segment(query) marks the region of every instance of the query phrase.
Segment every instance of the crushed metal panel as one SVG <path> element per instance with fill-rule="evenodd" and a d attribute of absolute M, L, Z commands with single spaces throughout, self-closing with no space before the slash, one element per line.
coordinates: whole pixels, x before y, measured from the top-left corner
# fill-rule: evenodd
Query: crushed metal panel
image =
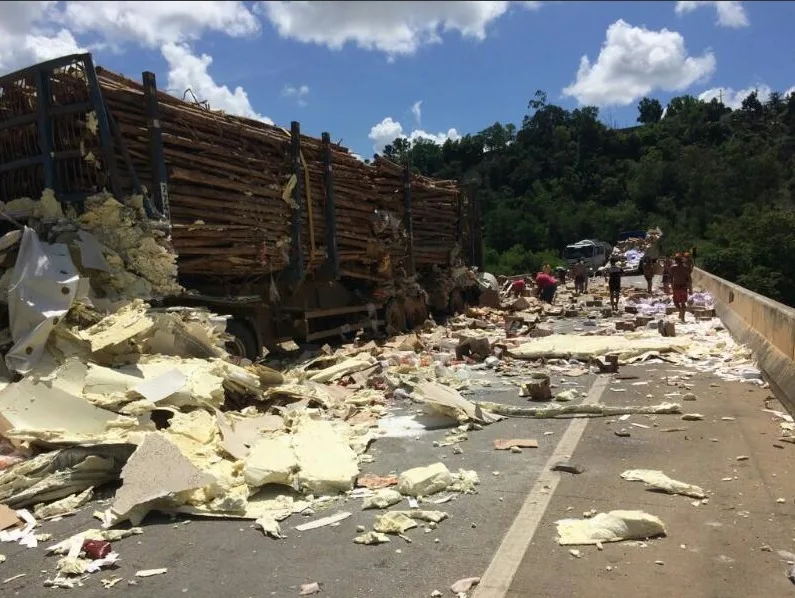
<path fill-rule="evenodd" d="M 6 364 L 10 370 L 26 374 L 40 361 L 46 343 L 52 330 L 66 314 L 78 295 L 80 276 L 71 258 L 68 246 L 61 244 L 52 245 L 40 242 L 35 231 L 25 227 L 19 252 L 8 291 L 10 330 L 15 343 L 6 356 Z"/>

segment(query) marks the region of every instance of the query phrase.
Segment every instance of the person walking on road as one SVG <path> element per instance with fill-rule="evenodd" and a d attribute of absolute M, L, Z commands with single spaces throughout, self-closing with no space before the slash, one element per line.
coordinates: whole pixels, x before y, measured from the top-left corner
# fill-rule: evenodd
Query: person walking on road
<path fill-rule="evenodd" d="M 647 285 L 647 291 L 650 295 L 652 292 L 652 288 L 654 273 L 654 262 L 651 257 L 645 256 L 643 263 L 643 275 L 646 281 Z"/>
<path fill-rule="evenodd" d="M 620 295 L 621 293 L 621 284 L 623 273 L 623 269 L 617 265 L 618 258 L 614 257 L 610 257 L 610 266 L 605 273 L 608 284 L 611 308 L 614 311 L 618 311 Z"/>
<path fill-rule="evenodd" d="M 573 273 L 575 289 L 575 293 L 577 296 L 586 292 L 587 271 L 584 262 L 581 258 L 573 267 Z"/>
<path fill-rule="evenodd" d="M 662 268 L 662 279 L 663 291 L 666 295 L 670 294 L 670 284 L 671 280 L 670 273 L 670 269 L 672 265 L 672 261 L 670 256 L 665 256 L 663 261 Z"/>
<path fill-rule="evenodd" d="M 680 254 L 676 254 L 674 264 L 670 269 L 670 273 L 673 292 L 673 299 L 674 305 L 679 311 L 679 315 L 680 321 L 685 322 L 685 312 L 689 293 L 692 289 L 691 269 L 685 264 L 684 257 Z"/>
<path fill-rule="evenodd" d="M 688 291 L 692 296 L 692 274 L 694 267 L 694 265 L 691 254 L 688 252 L 684 252 L 684 264 L 687 268 L 691 276 L 690 282 L 688 287 Z"/>

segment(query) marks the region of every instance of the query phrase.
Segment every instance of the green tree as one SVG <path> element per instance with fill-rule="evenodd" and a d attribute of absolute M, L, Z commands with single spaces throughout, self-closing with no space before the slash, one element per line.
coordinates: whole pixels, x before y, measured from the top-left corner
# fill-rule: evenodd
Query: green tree
<path fill-rule="evenodd" d="M 645 97 L 640 100 L 638 107 L 639 114 L 637 120 L 640 124 L 651 124 L 659 122 L 661 120 L 663 113 L 663 108 L 659 100 L 651 98 Z"/>
<path fill-rule="evenodd" d="M 476 190 L 481 203 L 486 265 L 493 273 L 536 272 L 544 263 L 557 264 L 565 244 L 592 237 L 614 242 L 619 231 L 659 226 L 663 229 L 665 251 L 674 252 L 697 244 L 704 265 L 709 271 L 775 299 L 795 306 L 795 147 L 795 93 L 785 98 L 776 92 L 763 104 L 755 91 L 744 99 L 741 109 L 733 111 L 716 99 L 705 102 L 687 94 L 670 99 L 663 119 L 660 101 L 645 97 L 638 103 L 639 121 L 647 126 L 614 131 L 600 122 L 597 108 L 586 106 L 571 110 L 549 103 L 546 93 L 539 89 L 530 100 L 520 125 L 496 122 L 481 131 L 438 146 L 427 139 L 396 139 L 383 153 L 399 163 L 408 160 L 415 171 L 433 177 L 458 180 Z"/>

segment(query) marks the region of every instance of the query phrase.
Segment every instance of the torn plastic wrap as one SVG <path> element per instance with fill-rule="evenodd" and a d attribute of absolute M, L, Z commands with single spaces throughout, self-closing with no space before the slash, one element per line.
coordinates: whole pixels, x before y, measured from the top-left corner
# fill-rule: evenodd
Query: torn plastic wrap
<path fill-rule="evenodd" d="M 13 273 L 8 296 L 11 334 L 15 343 L 6 356 L 6 364 L 10 370 L 25 373 L 29 372 L 40 360 L 51 331 L 66 314 L 77 297 L 80 283 L 80 278 L 66 245 L 41 243 L 34 230 L 25 227 L 19 252 Z"/>

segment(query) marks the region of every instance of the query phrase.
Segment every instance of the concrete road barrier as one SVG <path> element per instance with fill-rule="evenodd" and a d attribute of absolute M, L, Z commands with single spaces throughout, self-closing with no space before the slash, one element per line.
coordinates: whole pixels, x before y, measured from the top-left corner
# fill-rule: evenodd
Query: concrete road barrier
<path fill-rule="evenodd" d="M 716 300 L 716 313 L 734 338 L 750 347 L 754 352 L 760 367 L 774 392 L 791 414 L 795 414 L 795 309 L 772 300 L 697 268 L 693 272 L 693 285 L 710 293 Z"/>

